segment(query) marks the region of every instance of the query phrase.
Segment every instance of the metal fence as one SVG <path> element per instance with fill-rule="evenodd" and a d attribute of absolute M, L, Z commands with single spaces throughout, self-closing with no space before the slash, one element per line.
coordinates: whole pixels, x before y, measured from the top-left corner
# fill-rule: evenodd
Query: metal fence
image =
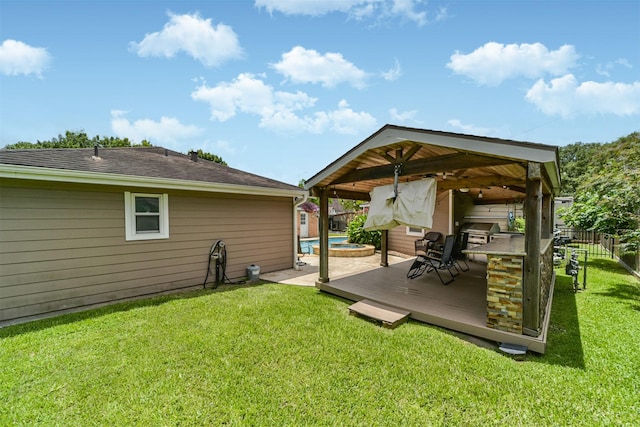
<path fill-rule="evenodd" d="M 559 236 L 570 238 L 570 244 L 580 244 L 580 247 L 588 251 L 589 256 L 609 257 L 614 259 L 618 259 L 624 266 L 636 272 L 640 272 L 640 254 L 620 254 L 619 245 L 619 239 L 611 235 L 590 230 L 584 230 L 567 227 L 557 227 Z"/>

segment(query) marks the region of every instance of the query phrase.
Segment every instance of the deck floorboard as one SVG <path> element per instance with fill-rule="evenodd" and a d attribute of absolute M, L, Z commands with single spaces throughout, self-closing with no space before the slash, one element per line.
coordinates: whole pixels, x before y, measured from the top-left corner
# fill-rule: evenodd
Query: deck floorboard
<path fill-rule="evenodd" d="M 493 329 L 486 326 L 486 264 L 471 262 L 469 271 L 460 273 L 449 285 L 442 285 L 435 272 L 426 273 L 416 279 L 408 279 L 406 275 L 413 260 L 400 263 L 341 278 L 316 285 L 321 290 L 353 301 L 370 300 L 411 312 L 410 318 L 493 341 L 524 345 L 535 352 L 544 353 L 546 343 L 542 339 Z"/>

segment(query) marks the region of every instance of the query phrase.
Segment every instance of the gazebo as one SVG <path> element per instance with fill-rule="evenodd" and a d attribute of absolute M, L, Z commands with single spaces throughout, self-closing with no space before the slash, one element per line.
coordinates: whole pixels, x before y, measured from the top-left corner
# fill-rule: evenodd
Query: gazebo
<path fill-rule="evenodd" d="M 329 230 L 329 198 L 337 198 L 368 201 L 374 188 L 386 185 L 410 182 L 428 177 L 436 180 L 438 195 L 463 193 L 487 203 L 500 204 L 515 200 L 523 202 L 526 221 L 524 236 L 514 236 L 507 245 L 489 244 L 479 250 L 487 254 L 486 277 L 486 322 L 469 325 L 444 313 L 442 318 L 425 308 L 419 308 L 381 291 L 377 293 L 377 303 L 385 303 L 411 313 L 412 318 L 496 341 L 518 344 L 540 353 L 544 352 L 554 281 L 552 258 L 553 240 L 554 197 L 560 190 L 558 147 L 541 144 L 413 128 L 387 124 L 306 181 L 305 188 L 320 200 L 320 269 L 316 286 L 321 290 L 354 300 L 371 299 L 365 290 L 349 289 L 331 283 L 329 276 L 328 234 Z M 380 284 L 381 288 L 410 288 L 400 271 L 378 273 L 379 279 L 396 283 Z M 389 232 L 383 229 L 380 265 L 388 268 Z M 445 232 L 454 233 L 453 216 L 449 210 L 451 226 Z M 425 302 L 430 298 L 425 291 Z M 352 285 L 358 278 L 351 278 Z"/>

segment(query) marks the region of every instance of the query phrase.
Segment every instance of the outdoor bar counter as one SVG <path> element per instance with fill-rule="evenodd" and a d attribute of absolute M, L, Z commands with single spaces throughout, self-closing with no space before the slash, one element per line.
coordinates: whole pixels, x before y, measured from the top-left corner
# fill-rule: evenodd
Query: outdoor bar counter
<path fill-rule="evenodd" d="M 463 253 L 470 254 L 483 254 L 487 256 L 487 327 L 519 334 L 523 334 L 523 291 L 524 275 L 525 239 L 523 235 L 502 235 L 487 244 L 464 250 Z M 541 244 L 541 253 L 548 251 L 552 239 L 542 239 Z"/>

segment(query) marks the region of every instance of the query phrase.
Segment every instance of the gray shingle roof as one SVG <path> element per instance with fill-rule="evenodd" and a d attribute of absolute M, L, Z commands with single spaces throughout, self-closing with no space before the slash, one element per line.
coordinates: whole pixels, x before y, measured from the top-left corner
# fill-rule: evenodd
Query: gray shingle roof
<path fill-rule="evenodd" d="M 27 166 L 45 168 L 146 177 L 237 185 L 287 190 L 301 190 L 299 187 L 225 166 L 211 161 L 200 159 L 195 162 L 190 160 L 190 156 L 160 147 L 129 147 L 125 148 L 100 148 L 95 158 L 93 148 L 63 149 L 44 149 L 0 150 L 0 164 Z"/>

